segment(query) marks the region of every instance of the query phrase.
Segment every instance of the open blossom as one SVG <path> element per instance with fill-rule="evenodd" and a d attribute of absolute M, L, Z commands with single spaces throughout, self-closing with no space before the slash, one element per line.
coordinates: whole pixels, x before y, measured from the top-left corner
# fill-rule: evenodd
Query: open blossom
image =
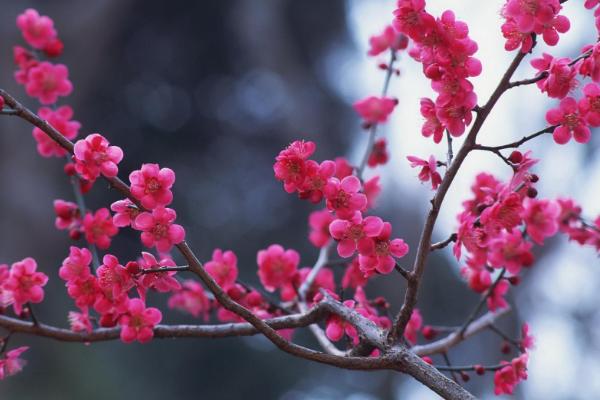
<path fill-rule="evenodd" d="M 496 395 L 505 394 L 512 395 L 515 387 L 520 381 L 527 379 L 527 372 L 528 354 L 525 353 L 514 359 L 509 363 L 503 361 L 504 367 L 496 371 L 494 375 L 494 392 Z"/>
<path fill-rule="evenodd" d="M 142 243 L 148 247 L 155 247 L 160 252 L 168 252 L 173 246 L 182 242 L 185 238 L 185 231 L 182 226 L 174 223 L 176 216 L 176 212 L 170 208 L 156 207 L 151 213 L 147 212 L 141 213 L 135 220 L 135 229 L 142 230 L 141 239 Z"/>
<path fill-rule="evenodd" d="M 145 300 L 146 290 L 151 288 L 159 292 L 164 293 L 179 290 L 182 286 L 174 276 L 178 272 L 174 271 L 159 272 L 149 273 L 143 273 L 146 271 L 157 269 L 161 267 L 173 267 L 177 265 L 175 263 L 171 258 L 167 257 L 157 260 L 155 256 L 147 252 L 142 252 L 142 257 L 139 263 L 142 274 L 137 278 L 138 292 L 143 300 Z"/>
<path fill-rule="evenodd" d="M 309 225 L 310 229 L 309 238 L 310 242 L 315 246 L 319 248 L 326 246 L 330 242 L 331 238 L 329 231 L 329 225 L 334 219 L 334 217 L 330 211 L 326 209 L 312 212 L 309 216 Z"/>
<path fill-rule="evenodd" d="M 126 313 L 119 318 L 119 324 L 121 327 L 121 340 L 125 343 L 130 343 L 136 340 L 141 343 L 147 343 L 153 338 L 154 334 L 153 329 L 162 320 L 162 314 L 157 308 L 149 307 L 147 308 L 142 300 L 134 298 L 129 300 Z"/>
<path fill-rule="evenodd" d="M 381 189 L 380 178 L 379 176 L 375 176 L 365 182 L 363 186 L 363 192 L 366 197 L 367 201 L 366 209 L 372 209 L 376 204 L 377 199 L 381 193 L 382 187 Z"/>
<path fill-rule="evenodd" d="M 367 274 L 371 274 L 376 271 L 382 274 L 387 274 L 394 270 L 396 262 L 394 257 L 400 258 L 407 254 L 409 249 L 408 245 L 401 239 L 390 239 L 392 227 L 390 223 L 384 222 L 380 234 L 372 238 L 373 242 L 373 251 L 367 254 L 359 253 L 359 262 L 361 270 Z"/>
<path fill-rule="evenodd" d="M 182 282 L 182 287 L 169 298 L 168 303 L 169 308 L 176 309 L 187 312 L 196 317 L 203 316 L 204 320 L 208 320 L 208 313 L 210 309 L 210 302 L 202 286 L 199 282 L 192 280 L 186 280 Z"/>
<path fill-rule="evenodd" d="M 32 258 L 26 258 L 21 261 L 12 264 L 9 275 L 3 286 L 5 290 L 10 291 L 13 303 L 13 309 L 17 315 L 21 314 L 23 305 L 29 302 L 34 303 L 39 303 L 43 301 L 44 297 L 44 290 L 41 288 L 46 285 L 48 278 L 44 273 L 36 271 L 37 267 L 36 261 Z"/>
<path fill-rule="evenodd" d="M 330 179 L 324 189 L 327 208 L 335 212 L 338 218 L 351 218 L 356 211 L 361 211 L 365 209 L 367 204 L 367 199 L 365 195 L 359 192 L 361 188 L 360 180 L 355 176 L 349 176 L 342 179 L 341 181 L 336 178 Z"/>
<path fill-rule="evenodd" d="M 342 339 L 345 334 L 352 339 L 353 344 L 358 344 L 358 333 L 355 327 L 351 324 L 347 322 L 337 315 L 331 315 L 326 322 L 326 329 L 325 331 L 326 335 L 331 341 L 336 342 Z M 347 300 L 342 303 L 346 308 L 354 309 L 356 302 L 353 300 Z"/>
<path fill-rule="evenodd" d="M 91 306 L 95 305 L 101 292 L 98 282 L 98 279 L 93 275 L 89 274 L 89 275 L 76 278 L 68 281 L 66 285 L 68 295 L 74 300 L 76 305 L 81 309 L 86 309 Z"/>
<path fill-rule="evenodd" d="M 473 259 L 467 259 L 467 265 L 461 268 L 461 274 L 467 281 L 469 288 L 470 288 L 477 293 L 482 293 L 488 289 L 492 285 L 492 280 L 490 272 L 480 263 Z"/>
<path fill-rule="evenodd" d="M 73 117 L 73 109 L 69 106 L 65 105 L 53 110 L 47 107 L 40 108 L 38 112 L 39 116 L 44 119 L 64 136 L 70 140 L 74 139 L 78 135 L 81 125 L 79 122 L 71 120 Z M 37 149 L 39 154 L 44 157 L 52 157 L 50 156 L 62 157 L 66 156 L 67 151 L 63 148 L 38 127 L 34 127 L 32 134 L 37 143 Z"/>
<path fill-rule="evenodd" d="M 600 44 L 586 45 L 582 50 L 582 54 L 590 52 L 589 56 L 580 62 L 579 67 L 579 73 L 583 76 L 587 76 L 591 78 L 594 82 L 600 82 Z M 597 21 L 600 21 L 600 15 L 597 16 Z"/>
<path fill-rule="evenodd" d="M 215 249 L 212 255 L 212 259 L 204 264 L 205 269 L 212 277 L 216 281 L 218 285 L 225 289 L 235 284 L 238 276 L 237 257 L 233 251 L 223 251 L 220 249 Z"/>
<path fill-rule="evenodd" d="M 397 33 L 392 26 L 388 26 L 378 35 L 372 35 L 369 39 L 370 48 L 367 55 L 376 56 L 389 49 L 398 50 L 405 49 L 408 45 L 408 39 L 405 35 Z"/>
<path fill-rule="evenodd" d="M 171 189 L 175 181 L 175 173 L 170 168 L 160 168 L 158 164 L 143 164 L 140 170 L 133 171 L 129 176 L 131 184 L 131 192 L 133 196 L 141 202 L 142 206 L 150 210 L 158 206 L 167 206 L 172 202 L 173 196 Z"/>
<path fill-rule="evenodd" d="M 306 176 L 306 162 L 310 156 L 314 153 L 316 146 L 314 142 L 310 141 L 294 141 L 285 149 L 280 152 L 273 167 L 276 179 L 283 181 L 284 187 L 287 193 L 292 193 L 300 188 L 304 183 Z"/>
<path fill-rule="evenodd" d="M 307 199 L 315 204 L 319 203 L 323 197 L 323 190 L 329 178 L 334 176 L 336 167 L 334 162 L 330 160 L 326 160 L 319 164 L 312 160 L 308 160 L 305 165 L 306 167 L 305 179 L 299 190 L 299 197 L 303 199 Z"/>
<path fill-rule="evenodd" d="M 54 64 L 44 61 L 30 68 L 27 73 L 25 88 L 27 94 L 32 97 L 36 97 L 42 104 L 52 104 L 57 102 L 59 96 L 68 96 L 72 91 L 72 84 L 68 77 L 69 72 L 67 67 L 62 64 Z"/>
<path fill-rule="evenodd" d="M 66 281 L 72 281 L 79 278 L 86 278 L 91 275 L 90 265 L 92 261 L 92 254 L 88 249 L 71 246 L 68 257 L 64 259 L 62 265 L 59 269 L 59 277 Z"/>
<path fill-rule="evenodd" d="M 56 29 L 55 31 L 53 20 L 47 16 L 40 16 L 38 12 L 34 9 L 29 8 L 17 17 L 16 23 L 24 38 L 30 46 L 36 49 L 42 50 L 56 38 L 57 34 Z"/>
<path fill-rule="evenodd" d="M 548 200 L 541 200 L 526 198 L 524 201 L 524 205 L 523 218 L 527 227 L 526 232 L 532 240 L 541 245 L 543 244 L 545 238 L 552 236 L 558 232 L 558 218 L 561 212 L 561 209 L 558 203 Z"/>
<path fill-rule="evenodd" d="M 521 335 L 520 345 L 521 349 L 526 350 L 534 348 L 535 344 L 535 338 L 530 334 L 529 325 L 526 323 L 522 324 Z"/>
<path fill-rule="evenodd" d="M 420 181 L 425 182 L 431 181 L 432 189 L 435 191 L 440 184 L 442 180 L 441 176 L 437 170 L 437 162 L 434 156 L 432 154 L 427 161 L 422 159 L 415 156 L 407 156 L 407 159 L 411 162 L 410 166 L 413 168 L 421 167 L 418 177 Z"/>
<path fill-rule="evenodd" d="M 112 237 L 117 235 L 119 229 L 114 224 L 108 208 L 101 208 L 94 213 L 88 212 L 83 219 L 83 232 L 84 230 L 86 240 L 91 244 L 95 244 L 101 249 L 106 249 L 110 247 Z"/>
<path fill-rule="evenodd" d="M 532 66 L 539 71 L 538 75 L 547 71 L 548 76 L 535 83 L 542 92 L 546 92 L 549 97 L 562 99 L 568 95 L 570 91 L 578 85 L 577 77 L 577 69 L 569 65 L 571 61 L 569 58 L 555 58 L 544 52 L 542 57 L 534 59 L 530 62 Z"/>
<path fill-rule="evenodd" d="M 292 249 L 286 250 L 281 246 L 277 244 L 272 244 L 265 250 L 260 250 L 257 255 L 258 273 L 261 283 L 268 291 L 272 292 L 277 288 L 281 288 L 289 284 L 296 275 L 300 258 L 299 253 Z"/>
<path fill-rule="evenodd" d="M 331 236 L 338 241 L 337 250 L 340 256 L 346 258 L 352 256 L 358 248 L 360 254 L 371 254 L 374 250 L 374 243 L 371 238 L 379 236 L 384 226 L 382 219 L 375 216 L 369 216 L 363 219 L 361 212 L 356 212 L 353 217 L 349 220 L 336 219 L 330 224 L 329 229 Z"/>
<path fill-rule="evenodd" d="M 19 357 L 30 348 L 26 346 L 22 346 L 12 350 L 8 351 L 4 357 L 0 359 L 0 380 L 1 380 L 9 376 L 12 376 L 18 373 L 22 370 L 26 363 L 26 361 Z"/>
<path fill-rule="evenodd" d="M 381 138 L 374 143 L 368 158 L 367 165 L 374 167 L 378 165 L 382 165 L 386 164 L 389 159 L 389 154 L 386 148 L 386 139 Z"/>
<path fill-rule="evenodd" d="M 424 137 L 432 137 L 435 143 L 441 142 L 445 128 L 438 118 L 435 105 L 431 99 L 427 98 L 422 98 L 420 102 L 420 113 L 426 120 L 422 128 L 421 132 Z"/>
<path fill-rule="evenodd" d="M 531 253 L 532 243 L 524 240 L 520 230 L 514 230 L 512 233 L 508 232 L 503 233 L 492 241 L 489 247 L 489 253 L 488 258 L 491 265 L 495 267 L 505 267 L 510 274 L 517 275 L 522 266 L 528 267 L 531 266 L 534 260 L 533 254 Z"/>
<path fill-rule="evenodd" d="M 398 100 L 387 97 L 380 97 L 370 96 L 362 100 L 355 102 L 353 106 L 356 112 L 364 119 L 366 123 L 370 124 L 385 123 L 397 104 Z"/>
<path fill-rule="evenodd" d="M 113 222 L 115 226 L 119 227 L 123 227 L 130 226 L 134 229 L 137 229 L 135 225 L 135 220 L 142 211 L 129 199 L 123 199 L 115 202 L 111 204 L 111 210 L 115 213 L 113 217 Z"/>
<path fill-rule="evenodd" d="M 113 298 L 119 297 L 127 293 L 135 284 L 131 275 L 125 267 L 119 263 L 118 259 L 114 255 L 108 254 L 103 257 L 102 263 L 97 270 L 98 283 L 101 289 L 106 292 L 111 293 Z"/>
<path fill-rule="evenodd" d="M 123 151 L 117 146 L 110 146 L 108 140 L 99 134 L 94 133 L 81 140 L 77 141 L 74 146 L 75 166 L 77 172 L 85 179 L 93 182 L 101 174 L 107 177 L 115 177 L 118 173 L 118 169 L 117 164 L 123 159 Z"/>
<path fill-rule="evenodd" d="M 547 112 L 546 117 L 547 122 L 553 125 L 561 125 L 554 129 L 553 135 L 554 141 L 559 144 L 564 144 L 570 141 L 572 137 L 579 143 L 586 143 L 590 140 L 591 132 L 586 121 L 580 111 L 576 100 L 570 96 L 562 99 L 558 108 L 552 109 Z"/>
<path fill-rule="evenodd" d="M 580 99 L 579 104 L 579 111 L 580 113 L 588 124 L 595 127 L 600 127 L 600 86 L 595 83 L 589 83 L 583 88 L 583 92 L 585 96 Z"/>
<path fill-rule="evenodd" d="M 508 291 L 510 286 L 508 282 L 503 279 L 495 286 L 493 291 L 487 299 L 487 305 L 490 311 L 496 311 L 497 309 L 501 309 L 509 306 L 504 297 Z"/>

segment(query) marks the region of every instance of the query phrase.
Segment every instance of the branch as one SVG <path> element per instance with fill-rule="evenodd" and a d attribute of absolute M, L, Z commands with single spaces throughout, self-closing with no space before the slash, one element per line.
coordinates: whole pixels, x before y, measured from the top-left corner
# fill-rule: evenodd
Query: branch
<path fill-rule="evenodd" d="M 411 274 L 415 278 L 409 281 L 402 306 L 394 321 L 393 326 L 388 335 L 388 342 L 393 343 L 403 336 L 405 328 L 409 321 L 417 301 L 417 296 L 421 278 L 425 270 L 427 257 L 430 252 L 432 233 L 442 204 L 446 194 L 466 157 L 475 146 L 477 136 L 489 114 L 503 93 L 509 89 L 509 83 L 512 76 L 527 54 L 519 52 L 515 57 L 487 102 L 479 111 L 471 128 L 464 142 L 447 171 L 432 201 L 432 206 L 426 220 L 419 242 L 417 253 Z"/>
<path fill-rule="evenodd" d="M 508 313 L 511 307 L 507 307 L 496 312 L 488 312 L 481 317 L 469 324 L 468 328 L 460 335 L 460 328 L 455 330 L 454 332 L 443 338 L 433 342 L 423 345 L 417 345 L 412 347 L 411 350 L 416 354 L 420 356 L 430 356 L 430 355 L 443 353 L 448 351 L 454 346 L 488 328 L 494 324 L 496 320 Z"/>
<path fill-rule="evenodd" d="M 456 233 L 452 233 L 448 238 L 443 241 L 435 243 L 430 246 L 430 251 L 432 251 L 442 249 L 446 247 L 451 243 L 456 242 L 457 238 L 457 234 Z"/>
<path fill-rule="evenodd" d="M 475 145 L 474 150 L 481 150 L 488 151 L 497 152 L 501 150 L 512 148 L 517 148 L 529 141 L 533 139 L 546 133 L 553 133 L 558 126 L 559 125 L 553 125 L 555 126 L 550 126 L 543 129 L 527 136 L 525 136 L 520 140 L 503 145 L 499 146 L 485 146 L 477 144 Z"/>
<path fill-rule="evenodd" d="M 188 271 L 191 269 L 187 266 L 162 266 L 162 267 L 150 269 L 144 269 L 140 271 L 140 274 L 147 274 L 158 273 L 174 271 L 179 272 Z"/>

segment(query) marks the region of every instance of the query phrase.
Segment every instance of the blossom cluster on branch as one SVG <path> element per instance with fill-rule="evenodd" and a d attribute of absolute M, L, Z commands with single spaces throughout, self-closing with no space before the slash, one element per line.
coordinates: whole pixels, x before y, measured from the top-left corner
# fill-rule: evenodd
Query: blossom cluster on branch
<path fill-rule="evenodd" d="M 539 72 L 529 80 L 511 82 L 514 71 L 536 45 L 539 34 L 550 47 L 571 27 L 559 0 L 507 0 L 501 12 L 506 51 L 519 50 L 488 102 L 480 106 L 471 79 L 482 72 L 482 63 L 475 56 L 479 45 L 469 36 L 469 28 L 449 9 L 437 18 L 429 13 L 424 0 L 398 0 L 392 23 L 370 38 L 368 56 L 390 55 L 388 61 L 377 64 L 385 76 L 382 93 L 356 101 L 354 107 L 369 138 L 362 161 L 354 165 L 344 157 L 317 161 L 313 157 L 318 145 L 311 141 L 295 140 L 275 156 L 274 175 L 286 192 L 321 207 L 308 216 L 308 239 L 321 253 L 312 267 L 302 267 L 299 251 L 274 243 L 256 252 L 258 287 L 239 281 L 238 257 L 233 250 L 215 249 L 207 263 L 201 263 L 186 243 L 186 233 L 173 208 L 175 171 L 155 163 L 145 163 L 129 174 L 129 185 L 117 178 L 124 151 L 97 132 L 77 140 L 82 129 L 71 106 L 57 103 L 73 91 L 67 66 L 51 61 L 64 51 L 52 19 L 30 8 L 17 17 L 17 26 L 29 48 L 14 46 L 15 80 L 23 86 L 26 94 L 42 103 L 36 115 L 0 89 L 1 114 L 15 115 L 35 125 L 32 132 L 40 156 L 64 158 L 64 173 L 73 186 L 74 199 L 54 200 L 55 228 L 66 231 L 74 242 L 61 265 L 41 273 L 32 257 L 0 267 L 0 326 L 8 332 L 0 341 L 0 379 L 19 372 L 25 363 L 21 356 L 28 347 L 8 348 L 10 336 L 22 332 L 64 340 L 91 342 L 119 337 L 125 343 L 147 343 L 155 337 L 220 336 L 262 333 L 283 351 L 304 358 L 348 369 L 392 369 L 408 373 L 445 398 L 474 398 L 458 384 L 456 373 L 467 382 L 470 370 L 480 375 L 493 371 L 495 394 L 512 394 L 517 384 L 527 378 L 527 364 L 534 341 L 527 323 L 523 324 L 519 338 L 511 338 L 494 326 L 494 320 L 510 309 L 507 293 L 535 263 L 533 247 L 546 245 L 550 237 L 563 232 L 571 241 L 600 250 L 600 217 L 589 221 L 576 201 L 570 198 L 544 199 L 535 187 L 540 178 L 533 170 L 538 161 L 531 152 L 516 149 L 549 132 L 557 144 L 590 142 L 591 128 L 600 126 L 600 43 L 588 44 L 575 59 L 545 54 L 530 62 Z M 391 156 L 385 137 L 378 137 L 378 128 L 391 119 L 400 102 L 387 94 L 392 77 L 400 75 L 396 62 L 406 49 L 409 55 L 420 64 L 437 98 L 421 98 L 420 111 L 425 120 L 420 134 L 436 142 L 448 141 L 444 162 L 440 156 L 408 156 L 409 168 L 419 168 L 418 179 L 431 185 L 434 194 L 411 270 L 402 267 L 410 247 L 393 233 L 392 225 L 373 211 L 382 189 L 378 175 L 365 179 L 364 170 L 386 164 Z M 461 326 L 447 328 L 430 325 L 415 304 L 429 253 L 451 246 L 468 288 L 482 295 L 479 304 Z M 477 144 L 477 135 L 499 98 L 509 89 L 533 83 L 549 97 L 561 101 L 545 115 L 550 126 L 520 140 L 499 147 Z M 468 153 L 479 149 L 500 157 L 513 173 L 506 182 L 486 171 L 478 174 L 457 218 L 457 230 L 441 243 L 430 242 L 443 200 Z M 451 366 L 447 354 L 451 347 L 485 328 L 497 333 L 503 341 L 501 353 L 513 356 L 494 365 Z M 45 325 L 37 319 L 32 305 L 43 301 L 46 282 L 56 274 L 63 281 L 76 309 L 67 313 L 71 331 Z M 391 275 L 406 282 L 405 300 L 394 318 L 388 300 L 381 296 L 369 298 L 366 287 L 371 280 Z M 206 322 L 191 326 L 161 325 L 164 311 L 147 303 L 149 291 L 168 294 L 167 305 Z M 138 232 L 144 249 L 137 260 L 122 260 L 110 252 L 113 239 L 127 227 Z M 124 197 L 105 208 L 87 210 L 85 198 L 99 179 L 104 179 Z M 318 352 L 294 343 L 294 329 L 308 326 L 324 351 Z M 599 1 L 587 0 L 584 8 L 595 10 L 599 30 Z M 188 265 L 177 265 L 172 250 L 179 250 Z M 461 147 L 454 156 L 453 140 L 463 135 Z M 441 355 L 448 365 L 435 365 L 433 355 Z M 587 80 L 579 99 L 573 91 Z M 186 272 L 200 279 L 181 278 Z M 454 381 L 447 378 L 441 371 L 451 372 Z M 212 318 L 222 324 L 207 325 Z"/>

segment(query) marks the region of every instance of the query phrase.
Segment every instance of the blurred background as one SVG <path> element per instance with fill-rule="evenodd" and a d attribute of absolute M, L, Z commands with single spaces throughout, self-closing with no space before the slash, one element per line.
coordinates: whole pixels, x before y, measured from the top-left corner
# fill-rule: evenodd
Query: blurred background
<path fill-rule="evenodd" d="M 62 104 L 71 104 L 84 135 L 98 131 L 125 150 L 121 171 L 130 171 L 149 161 L 173 168 L 177 174 L 174 205 L 192 248 L 205 261 L 216 247 L 236 251 L 242 280 L 257 283 L 255 253 L 275 242 L 299 250 L 303 265 L 313 265 L 318 253 L 307 240 L 309 204 L 285 193 L 273 177 L 272 164 L 277 152 L 298 137 L 317 142 L 316 160 L 344 155 L 357 164 L 365 149 L 366 136 L 350 106 L 355 100 L 380 91 L 385 75 L 376 67 L 379 60 L 366 57 L 368 38 L 390 22 L 395 3 L 390 0 L 229 0 L 193 2 L 144 0 L 46 1 L 0 0 L 0 85 L 32 108 L 38 107 L 13 80 L 12 45 L 24 43 L 15 26 L 15 17 L 29 6 L 53 18 L 66 49 L 60 61 L 68 65 L 75 90 Z M 29 344 L 28 366 L 21 374 L 0 383 L 0 399 L 37 399 L 204 398 L 311 399 L 428 399 L 437 397 L 417 383 L 398 374 L 348 372 L 296 359 L 278 351 L 262 338 L 203 340 L 156 340 L 146 346 L 115 343 L 65 344 L 17 335 L 10 345 Z M 519 386 L 516 398 L 583 399 L 600 398 L 600 266 L 595 252 L 558 237 L 536 253 L 538 261 L 508 298 L 516 310 L 498 324 L 515 337 L 523 320 L 529 322 L 538 346 L 531 356 L 529 380 Z M 31 255 L 50 278 L 44 303 L 35 307 L 40 320 L 67 327 L 66 311 L 75 309 L 56 273 L 71 244 L 65 233 L 54 230 L 53 199 L 72 199 L 71 189 L 62 172 L 63 161 L 38 157 L 29 125 L 10 117 L 0 119 L 0 263 L 11 263 Z M 403 54 L 400 66 L 403 76 L 392 81 L 391 94 L 401 101 L 390 123 L 379 131 L 390 141 L 391 163 L 367 174 L 380 174 L 384 188 L 376 212 L 393 224 L 395 236 L 404 238 L 412 247 L 406 262 L 414 257 L 418 237 L 432 192 L 418 181 L 405 159 L 409 155 L 445 157 L 445 145 L 436 146 L 420 134 L 419 98 L 433 94 L 418 65 Z M 538 187 L 543 197 L 572 196 L 582 205 L 588 218 L 600 214 L 600 135 L 594 131 L 591 144 L 556 146 L 548 136 L 530 144 L 542 161 L 535 169 L 542 179 Z M 469 24 L 471 37 L 478 42 L 484 73 L 474 81 L 481 102 L 486 100 L 513 56 L 503 50 L 499 13 L 503 0 L 430 1 L 429 11 L 435 15 L 450 7 Z M 457 264 L 448 249 L 431 256 L 418 304 L 427 324 L 454 325 L 462 322 L 479 299 L 460 279 Z M 544 127 L 544 111 L 554 105 L 533 86 L 510 91 L 498 105 L 479 137 L 486 144 L 503 144 Z M 476 173 L 486 169 L 505 179 L 511 171 L 490 154 L 470 155 L 450 192 L 435 232 L 435 239 L 445 239 L 455 228 L 455 216 Z M 592 19 L 577 0 L 564 5 L 573 27 L 551 53 L 575 57 L 582 46 L 596 40 Z M 451 351 L 454 364 L 496 363 L 501 357 L 498 337 L 486 332 Z M 367 293 L 386 296 L 396 308 L 401 302 L 405 285 L 398 275 L 372 280 Z M 123 229 L 112 250 L 121 260 L 134 259 L 142 249 L 136 233 Z M 89 208 L 100 208 L 119 198 L 98 183 L 87 198 Z M 492 374 L 464 384 L 480 398 L 493 398 Z M 178 312 L 165 312 L 165 323 L 194 322 Z M 306 332 L 296 332 L 298 342 L 318 346 Z M 149 302 L 166 311 L 165 296 L 153 296 Z M 526 62 L 516 75 L 531 78 L 533 71 Z"/>

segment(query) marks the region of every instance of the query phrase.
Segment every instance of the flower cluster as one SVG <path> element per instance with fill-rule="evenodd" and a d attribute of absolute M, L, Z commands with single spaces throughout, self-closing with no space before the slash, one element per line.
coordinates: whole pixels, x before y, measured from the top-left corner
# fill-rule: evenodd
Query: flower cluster
<path fill-rule="evenodd" d="M 559 40 L 559 33 L 566 33 L 570 28 L 570 23 L 568 18 L 559 14 L 562 9 L 561 1 L 557 0 L 507 0 L 502 10 L 502 15 L 506 21 L 501 27 L 503 35 L 506 40 L 505 48 L 508 52 L 520 48 L 520 52 L 527 53 L 533 48 L 533 34 L 542 35 L 544 42 L 552 47 L 557 44 Z"/>
<path fill-rule="evenodd" d="M 397 33 L 392 26 L 387 26 L 380 34 L 371 36 L 369 40 L 370 47 L 367 55 L 376 56 L 390 49 L 393 50 L 403 50 L 407 48 L 408 44 L 408 39 L 405 35 Z"/>
<path fill-rule="evenodd" d="M 444 129 L 454 136 L 459 136 L 463 134 L 467 125 L 472 122 L 472 111 L 477 102 L 472 83 L 467 79 L 481 74 L 482 64 L 473 56 L 477 50 L 477 45 L 468 35 L 468 26 L 463 22 L 457 21 L 452 11 L 445 11 L 440 18 L 435 18 L 425 10 L 425 0 L 398 0 L 393 26 L 396 30 L 406 35 L 415 43 L 409 54 L 423 65 L 423 71 L 432 82 L 432 88 L 438 95 L 435 102 L 429 99 L 422 99 L 421 112 L 426 121 L 421 133 L 427 137 L 432 136 L 436 144 L 442 140 Z"/>

